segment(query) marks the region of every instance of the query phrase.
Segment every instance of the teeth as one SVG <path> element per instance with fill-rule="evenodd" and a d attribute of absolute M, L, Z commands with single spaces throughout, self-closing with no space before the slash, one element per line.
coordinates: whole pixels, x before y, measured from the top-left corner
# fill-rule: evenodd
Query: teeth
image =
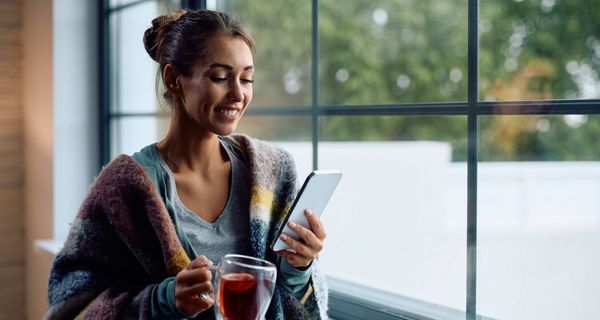
<path fill-rule="evenodd" d="M 227 116 L 233 116 L 237 115 L 238 111 L 236 110 L 217 109 L 216 109 L 216 112 L 223 114 Z"/>

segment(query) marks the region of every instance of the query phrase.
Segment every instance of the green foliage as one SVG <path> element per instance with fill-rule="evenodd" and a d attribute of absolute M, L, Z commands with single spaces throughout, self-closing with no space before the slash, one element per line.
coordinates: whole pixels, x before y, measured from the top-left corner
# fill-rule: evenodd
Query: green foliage
<path fill-rule="evenodd" d="M 378 1 L 356 0 L 321 0 L 319 6 L 319 64 L 320 106 L 399 104 L 466 101 L 467 96 L 467 0 L 396 0 Z M 600 3 L 594 0 L 546 1 L 538 0 L 480 0 L 479 44 L 480 100 L 512 101 L 529 100 L 600 98 L 600 24 L 597 19 Z M 311 2 L 293 0 L 263 1 L 228 1 L 227 9 L 253 30 L 257 38 L 256 64 L 257 70 L 254 106 L 311 106 Z M 562 116 L 482 116 L 480 120 L 480 161 L 559 160 L 599 160 L 600 146 L 596 141 L 600 134 L 600 116 L 582 117 L 575 123 Z M 454 161 L 466 160 L 466 117 L 418 117 L 410 116 L 352 117 L 328 117 L 321 120 L 321 139 L 347 141 L 428 140 L 445 141 L 452 144 Z M 301 127 L 292 117 L 279 121 L 277 127 L 262 126 L 253 130 L 264 136 L 271 136 L 276 132 L 294 140 L 310 133 L 310 128 Z"/>
<path fill-rule="evenodd" d="M 256 43 L 255 62 L 256 67 L 254 105 L 267 106 L 309 106 L 311 102 L 311 1 L 286 0 L 270 1 L 263 0 L 255 1 L 237 1 L 227 1 L 226 11 L 232 12 L 234 17 L 242 22 L 244 26 L 248 27 L 255 38 Z M 283 80 L 287 73 L 290 78 L 298 77 L 299 88 L 292 95 L 287 92 Z"/>

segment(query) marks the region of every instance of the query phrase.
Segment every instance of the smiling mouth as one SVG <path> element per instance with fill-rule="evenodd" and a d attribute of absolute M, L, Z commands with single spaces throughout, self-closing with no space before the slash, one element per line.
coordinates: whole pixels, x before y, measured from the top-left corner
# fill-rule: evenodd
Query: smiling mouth
<path fill-rule="evenodd" d="M 215 112 L 230 117 L 236 116 L 239 112 L 238 110 L 224 109 L 216 109 Z"/>

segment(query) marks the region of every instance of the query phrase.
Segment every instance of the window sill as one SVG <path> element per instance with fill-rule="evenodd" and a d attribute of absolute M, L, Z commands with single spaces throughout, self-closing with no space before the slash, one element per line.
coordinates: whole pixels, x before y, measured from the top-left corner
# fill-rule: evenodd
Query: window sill
<path fill-rule="evenodd" d="M 329 314 L 332 319 L 341 320 L 348 320 L 371 319 L 394 320 L 400 319 L 407 320 L 430 320 L 435 319 L 460 320 L 464 320 L 466 316 L 465 312 L 447 307 L 412 298 L 383 291 L 331 277 L 327 277 L 327 281 L 330 289 L 329 296 Z M 489 318 L 478 315 L 477 320 L 489 320 Z"/>
<path fill-rule="evenodd" d="M 35 240 L 34 245 L 40 251 L 50 255 L 50 256 L 55 257 L 63 246 L 64 242 L 65 241 L 54 239 L 41 239 L 39 240 Z"/>

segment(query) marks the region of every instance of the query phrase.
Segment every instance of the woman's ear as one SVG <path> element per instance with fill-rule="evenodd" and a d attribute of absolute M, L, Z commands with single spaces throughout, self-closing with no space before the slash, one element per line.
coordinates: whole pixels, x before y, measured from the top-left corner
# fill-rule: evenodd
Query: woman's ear
<path fill-rule="evenodd" d="M 163 81 L 167 90 L 171 95 L 176 96 L 182 96 L 183 92 L 180 82 L 181 81 L 180 77 L 171 64 L 166 64 L 163 70 Z"/>

